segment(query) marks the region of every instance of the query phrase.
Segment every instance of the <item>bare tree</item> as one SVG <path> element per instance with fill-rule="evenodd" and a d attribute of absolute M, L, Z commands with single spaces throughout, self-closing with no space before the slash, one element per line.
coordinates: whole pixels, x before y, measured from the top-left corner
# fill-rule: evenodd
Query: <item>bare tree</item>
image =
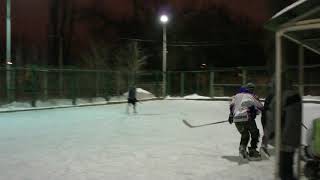
<path fill-rule="evenodd" d="M 68 60 L 70 56 L 70 52 L 72 43 L 73 35 L 73 31 L 75 16 L 73 0 L 64 0 L 63 3 L 61 23 L 60 31 L 61 39 L 62 42 L 60 44 L 60 50 L 63 51 L 59 53 L 61 54 L 63 60 Z"/>
<path fill-rule="evenodd" d="M 146 62 L 147 56 L 144 55 L 142 51 L 138 46 L 138 43 L 136 42 L 131 42 L 133 43 L 129 43 L 126 48 L 122 49 L 120 49 L 116 56 L 116 64 L 117 70 L 131 72 L 136 72 L 140 70 L 141 70 L 142 66 L 146 64 Z"/>
<path fill-rule="evenodd" d="M 108 47 L 108 46 L 101 42 L 91 42 L 89 51 L 83 54 L 81 60 L 81 65 L 88 68 L 100 69 L 109 70 L 107 71 L 111 70 L 110 63 L 111 65 L 110 56 L 110 50 Z"/>
<path fill-rule="evenodd" d="M 127 82 L 129 86 L 135 84 L 136 82 L 136 74 L 137 72 L 142 70 L 142 68 L 146 63 L 147 56 L 145 56 L 142 50 L 138 47 L 138 43 L 137 42 L 133 42 L 128 44 L 125 48 L 119 50 L 115 57 L 115 67 L 117 71 L 119 71 L 118 83 L 120 84 L 120 90 Z"/>

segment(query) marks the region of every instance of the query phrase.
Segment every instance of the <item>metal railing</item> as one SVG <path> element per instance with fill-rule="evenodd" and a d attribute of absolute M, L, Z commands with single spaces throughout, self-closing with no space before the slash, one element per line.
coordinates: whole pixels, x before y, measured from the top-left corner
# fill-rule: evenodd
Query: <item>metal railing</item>
<path fill-rule="evenodd" d="M 132 73 L 117 71 L 91 70 L 77 69 L 52 69 L 35 67 L 27 68 L 13 67 L 9 69 L 0 68 L 0 105 L 15 101 L 20 102 L 30 102 L 32 106 L 36 106 L 36 100 L 61 99 L 71 99 L 72 103 L 76 105 L 76 99 L 81 98 L 92 98 L 101 97 L 109 100 L 111 97 L 124 95 L 131 83 L 138 87 L 148 91 L 157 97 L 162 97 L 162 71 L 149 71 Z M 268 92 L 268 84 L 271 78 L 265 67 L 244 67 L 238 68 L 223 68 L 206 71 L 167 71 L 167 95 L 172 96 L 183 96 L 193 94 L 204 96 L 214 97 L 231 96 L 235 94 L 240 86 L 249 81 L 256 83 L 256 93 L 261 97 L 265 97 Z M 290 68 L 287 73 L 296 86 L 303 86 L 305 95 L 309 95 L 320 96 L 320 78 L 316 78 L 320 76 L 320 67 L 315 66 L 305 67 L 305 78 L 303 84 L 298 84 L 297 72 L 297 68 Z M 6 77 L 9 73 L 11 77 L 11 81 L 7 83 Z"/>

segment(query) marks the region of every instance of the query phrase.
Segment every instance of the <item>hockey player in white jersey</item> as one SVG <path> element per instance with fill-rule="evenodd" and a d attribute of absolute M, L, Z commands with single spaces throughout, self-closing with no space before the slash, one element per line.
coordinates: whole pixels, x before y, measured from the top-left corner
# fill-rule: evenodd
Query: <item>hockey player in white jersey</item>
<path fill-rule="evenodd" d="M 251 160 L 260 160 L 262 155 L 257 151 L 257 147 L 259 140 L 260 134 L 255 121 L 256 115 L 260 114 L 263 108 L 263 104 L 259 100 L 257 96 L 253 92 L 255 87 L 253 83 L 249 83 L 245 86 L 241 87 L 238 93 L 235 96 L 234 95 L 230 104 L 230 108 L 229 123 L 235 123 L 237 129 L 241 135 L 241 137 L 239 149 L 239 153 L 242 158 L 247 158 Z M 251 136 L 251 142 L 247 152 L 247 146 L 249 142 Z"/>

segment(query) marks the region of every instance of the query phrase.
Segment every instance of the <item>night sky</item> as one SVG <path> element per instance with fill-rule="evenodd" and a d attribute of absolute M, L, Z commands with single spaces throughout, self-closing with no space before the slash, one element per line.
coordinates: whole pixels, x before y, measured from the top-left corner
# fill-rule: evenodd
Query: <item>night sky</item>
<path fill-rule="evenodd" d="M 220 6 L 224 6 L 231 11 L 229 12 L 237 16 L 249 16 L 253 20 L 258 23 L 265 21 L 267 17 L 267 0 L 169 0 L 162 5 L 162 10 L 166 10 L 170 11 L 171 10 L 181 12 L 181 11 L 193 9 L 194 10 L 204 10 L 211 5 L 215 4 Z M 118 1 L 110 0 L 103 0 L 103 6 L 108 14 L 112 17 L 117 18 L 127 18 L 133 16 L 133 0 L 116 0 Z M 150 7 L 159 5 L 161 8 L 161 1 L 159 0 L 149 1 L 151 0 L 144 0 L 145 7 Z M 84 6 L 91 4 L 86 2 L 90 2 L 90 0 L 80 0 Z"/>
<path fill-rule="evenodd" d="M 225 6 L 233 16 L 247 16 L 255 22 L 258 23 L 263 23 L 268 18 L 266 6 L 267 0 L 168 0 L 168 2 L 161 5 L 161 0 L 156 0 L 152 1 L 148 0 L 144 0 L 144 3 L 147 8 L 151 8 L 160 7 L 163 11 L 168 10 L 180 12 L 191 9 L 204 10 L 210 5 L 215 4 Z M 26 40 L 41 41 L 45 38 L 42 34 L 46 34 L 49 14 L 48 8 L 49 6 L 49 0 L 12 0 L 12 23 L 14 36 L 23 36 Z M 117 20 L 125 19 L 133 17 L 133 0 L 74 0 L 75 6 L 78 9 L 99 6 L 98 8 L 102 9 L 108 17 Z M 4 25 L 4 1 L 1 1 L 1 34 L 3 39 Z"/>
<path fill-rule="evenodd" d="M 235 21 L 244 17 L 248 18 L 253 25 L 260 26 L 272 15 L 268 11 L 268 0 L 140 0 L 144 9 L 152 9 L 154 13 L 169 12 L 169 14 L 183 14 L 192 11 L 205 11 L 208 7 L 215 6 L 223 7 Z M 13 50 L 14 52 L 17 46 L 24 46 L 46 47 L 48 44 L 49 18 L 49 0 L 12 0 L 12 28 Z M 73 7 L 75 12 L 78 12 L 89 9 L 103 14 L 112 21 L 121 23 L 121 21 L 134 19 L 134 0 L 73 0 Z M 75 22 L 73 31 L 74 37 L 73 41 L 78 45 L 87 44 L 90 38 L 88 34 L 88 27 L 86 23 L 82 22 Z M 1 37 L 1 47 L 4 47 L 5 17 L 5 2 L 1 0 L 1 7 L 0 11 L 1 17 L 1 27 L 0 31 Z M 112 27 L 105 29 L 112 39 L 120 34 L 115 29 Z M 4 56 L 4 52 L 1 48 L 1 55 Z"/>

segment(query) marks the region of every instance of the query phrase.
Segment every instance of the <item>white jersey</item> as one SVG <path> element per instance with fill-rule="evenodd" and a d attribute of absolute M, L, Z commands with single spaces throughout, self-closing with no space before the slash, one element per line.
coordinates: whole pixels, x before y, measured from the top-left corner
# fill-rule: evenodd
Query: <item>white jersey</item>
<path fill-rule="evenodd" d="M 248 113 L 249 109 L 248 108 L 252 106 L 254 106 L 258 113 L 259 114 L 263 108 L 263 104 L 253 95 L 249 93 L 239 93 L 232 97 L 232 100 L 230 105 L 232 108 L 233 118 L 233 122 L 241 122 L 248 121 L 249 119 Z"/>

